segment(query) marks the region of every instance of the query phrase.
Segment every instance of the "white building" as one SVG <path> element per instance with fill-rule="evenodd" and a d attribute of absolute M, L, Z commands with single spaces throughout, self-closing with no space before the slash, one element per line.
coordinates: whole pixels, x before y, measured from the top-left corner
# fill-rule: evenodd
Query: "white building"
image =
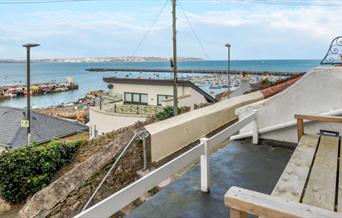
<path fill-rule="evenodd" d="M 173 80 L 138 79 L 110 77 L 112 78 L 104 78 L 104 80 L 108 85 L 110 96 L 107 96 L 98 101 L 95 107 L 90 108 L 88 125 L 91 129 L 92 137 L 112 131 L 127 126 L 131 125 L 138 121 L 144 121 L 147 117 L 160 111 L 163 106 L 173 106 Z M 193 110 L 196 104 L 211 103 L 215 103 L 216 99 L 189 81 L 179 80 L 178 83 L 178 101 L 179 107 L 189 107 Z"/>

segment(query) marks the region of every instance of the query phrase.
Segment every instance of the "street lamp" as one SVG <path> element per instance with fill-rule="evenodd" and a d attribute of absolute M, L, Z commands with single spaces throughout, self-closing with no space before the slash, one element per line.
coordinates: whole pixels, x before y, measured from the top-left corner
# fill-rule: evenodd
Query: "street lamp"
<path fill-rule="evenodd" d="M 27 62 L 26 60 L 27 68 L 27 87 L 26 91 L 27 97 L 27 106 L 26 119 L 24 123 L 26 123 L 26 125 L 24 125 L 27 129 L 27 146 L 30 146 L 31 142 L 31 114 L 30 89 L 30 61 L 31 63 L 30 56 L 30 52 L 31 48 L 40 46 L 40 44 L 35 44 L 29 43 L 22 46 L 26 48 L 27 56 Z M 23 126 L 23 124 L 21 125 Z"/>
<path fill-rule="evenodd" d="M 228 49 L 228 74 L 227 78 L 228 82 L 228 98 L 230 98 L 230 88 L 231 84 L 230 77 L 230 50 L 231 46 L 228 42 L 226 45 L 225 43 L 225 47 L 229 48 Z"/>

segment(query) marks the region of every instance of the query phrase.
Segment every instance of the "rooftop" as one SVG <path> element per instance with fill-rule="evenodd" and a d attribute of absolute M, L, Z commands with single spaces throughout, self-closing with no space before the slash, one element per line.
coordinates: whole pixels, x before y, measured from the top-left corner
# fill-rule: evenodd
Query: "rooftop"
<path fill-rule="evenodd" d="M 210 156 L 210 164 L 211 176 L 210 193 L 201 192 L 200 185 L 200 166 L 198 163 L 182 176 L 159 192 L 128 215 L 129 218 L 152 217 L 191 217 L 195 218 L 218 217 L 229 217 L 227 206 L 225 208 L 223 196 L 230 187 L 237 186 L 264 193 L 269 194 L 271 193 L 292 154 L 293 150 L 283 147 L 274 147 L 267 145 L 254 145 L 244 141 L 237 141 L 226 146 Z"/>
<path fill-rule="evenodd" d="M 87 131 L 88 127 L 78 123 L 69 121 L 62 119 L 35 112 L 31 112 L 31 127 L 32 141 L 39 143 L 43 143 L 59 137 L 63 137 L 77 133 L 83 131 Z M 26 144 L 27 139 L 26 130 L 25 128 L 21 128 L 20 124 L 21 120 L 25 118 L 25 110 L 17 108 L 7 107 L 0 106 L 0 146 L 3 146 L 11 148 L 16 148 Z"/>
<path fill-rule="evenodd" d="M 103 78 L 103 81 L 107 83 L 113 83 L 130 84 L 134 84 L 153 85 L 160 85 L 173 86 L 174 82 L 173 80 L 155 79 L 145 79 L 127 78 L 107 77 L 108 78 Z M 181 86 L 185 86 L 193 88 L 195 90 L 204 96 L 207 100 L 209 102 L 215 103 L 217 100 L 206 92 L 200 88 L 190 81 L 186 80 L 177 80 L 177 84 Z"/>

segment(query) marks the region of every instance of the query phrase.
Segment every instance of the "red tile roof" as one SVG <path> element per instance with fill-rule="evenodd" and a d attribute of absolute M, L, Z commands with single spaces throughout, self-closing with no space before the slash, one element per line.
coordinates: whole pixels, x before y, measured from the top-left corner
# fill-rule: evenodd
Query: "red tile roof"
<path fill-rule="evenodd" d="M 261 90 L 260 92 L 263 94 L 264 98 L 268 98 L 272 96 L 277 94 L 286 89 L 292 85 L 301 78 L 303 77 L 301 76 L 300 76 L 293 79 L 277 85 Z"/>

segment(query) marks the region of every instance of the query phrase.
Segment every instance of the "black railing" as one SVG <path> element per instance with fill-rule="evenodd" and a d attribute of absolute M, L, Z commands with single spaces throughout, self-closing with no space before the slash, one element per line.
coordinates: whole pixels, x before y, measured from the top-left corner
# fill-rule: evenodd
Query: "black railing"
<path fill-rule="evenodd" d="M 327 53 L 321 62 L 322 65 L 342 65 L 342 36 L 341 36 L 334 38 L 331 44 Z"/>

